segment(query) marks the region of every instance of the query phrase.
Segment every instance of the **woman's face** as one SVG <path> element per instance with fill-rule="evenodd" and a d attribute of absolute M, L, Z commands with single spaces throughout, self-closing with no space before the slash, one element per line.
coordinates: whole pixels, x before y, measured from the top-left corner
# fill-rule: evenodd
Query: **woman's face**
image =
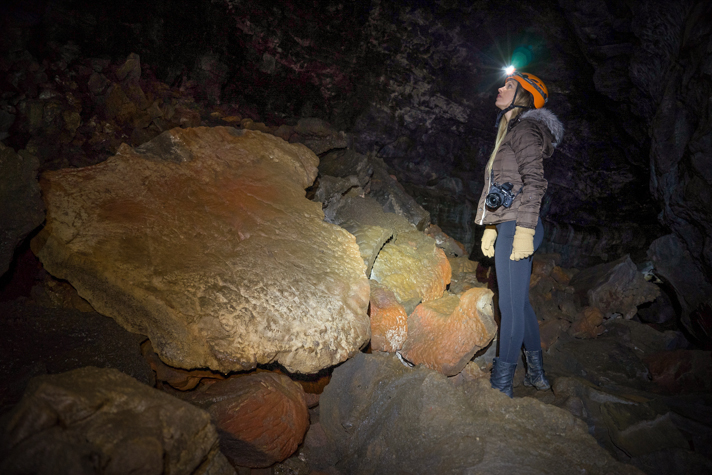
<path fill-rule="evenodd" d="M 508 107 L 512 103 L 516 89 L 518 83 L 513 79 L 508 79 L 503 86 L 498 89 L 498 95 L 496 99 L 495 105 L 502 110 Z"/>

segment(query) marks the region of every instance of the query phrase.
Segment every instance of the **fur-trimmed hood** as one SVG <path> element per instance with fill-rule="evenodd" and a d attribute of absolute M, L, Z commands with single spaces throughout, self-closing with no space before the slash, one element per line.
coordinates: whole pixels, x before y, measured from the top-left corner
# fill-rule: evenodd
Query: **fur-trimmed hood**
<path fill-rule="evenodd" d="M 535 120 L 542 123 L 547 126 L 554 139 L 552 142 L 553 147 L 557 147 L 563 138 L 564 134 L 564 126 L 553 112 L 545 108 L 541 108 L 539 109 L 532 109 L 525 112 L 520 115 L 520 120 L 530 119 L 531 120 Z"/>

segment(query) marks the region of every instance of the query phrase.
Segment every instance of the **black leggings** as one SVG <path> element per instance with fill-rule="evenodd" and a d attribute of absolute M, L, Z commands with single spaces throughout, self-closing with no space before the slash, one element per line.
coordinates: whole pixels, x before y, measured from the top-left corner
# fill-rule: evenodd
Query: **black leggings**
<path fill-rule="evenodd" d="M 522 343 L 528 351 L 534 351 L 541 350 L 540 334 L 537 318 L 529 300 L 529 288 L 532 266 L 532 257 L 516 261 L 510 260 L 516 225 L 515 220 L 497 224 L 497 238 L 495 246 L 495 259 L 496 273 L 499 292 L 499 305 L 501 316 L 499 343 L 499 359 L 507 363 L 517 364 Z M 534 251 L 538 248 L 543 240 L 544 228 L 539 218 L 534 237 Z"/>

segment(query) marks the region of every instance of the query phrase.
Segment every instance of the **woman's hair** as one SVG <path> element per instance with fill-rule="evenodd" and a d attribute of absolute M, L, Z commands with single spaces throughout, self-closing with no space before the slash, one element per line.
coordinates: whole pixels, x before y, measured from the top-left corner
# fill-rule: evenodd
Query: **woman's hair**
<path fill-rule="evenodd" d="M 514 105 L 521 106 L 525 108 L 517 107 L 511 110 L 512 114 L 510 120 L 514 120 L 517 116 L 526 110 L 534 107 L 534 101 L 533 96 L 515 81 L 517 87 Z M 486 169 L 487 173 L 490 171 L 496 155 L 507 132 L 509 122 L 503 114 L 499 124 L 494 148 L 488 161 Z"/>

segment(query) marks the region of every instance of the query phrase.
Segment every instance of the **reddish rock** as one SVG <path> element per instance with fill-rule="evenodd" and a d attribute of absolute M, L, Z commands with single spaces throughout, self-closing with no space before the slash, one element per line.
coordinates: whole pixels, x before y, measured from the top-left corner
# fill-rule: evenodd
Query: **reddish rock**
<path fill-rule="evenodd" d="M 708 391 L 712 388 L 712 352 L 696 350 L 677 350 L 673 351 L 664 351 L 645 357 L 644 362 L 648 368 L 654 383 L 671 392 L 685 392 Z"/>
<path fill-rule="evenodd" d="M 583 339 L 590 338 L 595 338 L 605 330 L 601 326 L 604 316 L 600 309 L 593 307 L 585 307 L 580 313 L 578 318 L 574 321 L 568 331 L 574 337 Z"/>
<path fill-rule="evenodd" d="M 233 465 L 245 467 L 267 467 L 292 455 L 302 441 L 309 426 L 309 417 L 304 393 L 300 385 L 286 376 L 270 372 L 261 372 L 243 376 L 233 377 L 213 384 L 195 394 L 186 395 L 185 399 L 208 410 L 218 430 L 221 450 Z"/>
<path fill-rule="evenodd" d="M 408 317 L 404 308 L 398 301 L 393 292 L 385 287 L 378 284 L 378 282 L 371 280 L 370 310 L 371 326 L 371 349 L 376 351 L 395 352 L 401 348 L 407 336 L 407 319 Z"/>
<path fill-rule="evenodd" d="M 487 345 L 495 335 L 497 327 L 493 318 L 492 291 L 482 288 L 473 288 L 459 296 L 451 294 L 441 298 L 418 305 L 408 320 L 408 335 L 401 354 L 408 360 L 439 371 L 447 375 L 454 375 L 460 372 L 476 352 Z"/>
<path fill-rule="evenodd" d="M 543 258 L 535 256 L 532 263 L 532 275 L 550 275 L 555 266 L 555 262 L 554 259 L 545 257 Z"/>
<path fill-rule="evenodd" d="M 205 370 L 185 370 L 169 366 L 164 363 L 154 351 L 151 342 L 148 340 L 141 345 L 141 352 L 155 374 L 158 382 L 167 384 L 174 388 L 183 391 L 193 390 L 204 379 L 213 379 L 221 380 L 226 378 L 221 373 Z"/>

